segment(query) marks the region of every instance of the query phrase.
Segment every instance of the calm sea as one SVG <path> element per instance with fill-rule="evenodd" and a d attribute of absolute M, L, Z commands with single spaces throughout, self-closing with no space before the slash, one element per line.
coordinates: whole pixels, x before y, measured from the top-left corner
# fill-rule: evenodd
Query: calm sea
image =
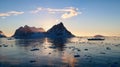
<path fill-rule="evenodd" d="M 54 39 L 50 39 L 46 38 L 40 39 L 16 39 L 0 38 L 0 67 L 120 67 L 120 37 L 105 37 L 105 40 L 103 41 L 90 41 L 86 40 L 90 37 L 75 37 L 77 38 L 65 39 L 60 38 Z"/>

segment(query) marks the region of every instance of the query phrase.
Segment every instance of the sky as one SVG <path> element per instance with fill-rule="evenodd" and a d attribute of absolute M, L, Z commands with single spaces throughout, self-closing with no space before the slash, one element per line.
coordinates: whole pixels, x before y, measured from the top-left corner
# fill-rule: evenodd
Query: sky
<path fill-rule="evenodd" d="M 15 30 L 21 26 L 27 25 L 31 26 L 40 27 L 44 28 L 46 31 L 52 27 L 54 25 L 60 23 L 58 22 L 63 22 L 63 23 L 67 29 L 75 35 L 78 36 L 93 36 L 99 34 L 106 36 L 120 36 L 120 7 L 119 9 L 120 4 L 120 0 L 0 0 L 0 31 L 1 29 L 4 33 L 4 34 L 8 36 L 12 36 L 15 32 Z"/>

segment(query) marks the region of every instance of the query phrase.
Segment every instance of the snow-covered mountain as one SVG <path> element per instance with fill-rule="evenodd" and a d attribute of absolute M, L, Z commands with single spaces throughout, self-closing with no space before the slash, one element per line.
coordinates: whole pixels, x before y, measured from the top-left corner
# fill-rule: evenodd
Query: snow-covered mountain
<path fill-rule="evenodd" d="M 55 25 L 47 31 L 47 37 L 54 38 L 69 38 L 74 37 L 74 35 L 66 29 L 62 22 L 58 23 L 60 24 Z"/>
<path fill-rule="evenodd" d="M 0 38 L 5 37 L 6 37 L 2 31 L 0 31 Z"/>
<path fill-rule="evenodd" d="M 24 39 L 28 38 L 26 39 L 31 38 L 40 38 L 45 37 L 45 30 L 42 28 L 38 28 L 32 27 L 25 25 L 24 27 L 20 27 L 16 30 L 14 35 L 13 36 L 13 37 L 18 38 L 26 38 Z"/>

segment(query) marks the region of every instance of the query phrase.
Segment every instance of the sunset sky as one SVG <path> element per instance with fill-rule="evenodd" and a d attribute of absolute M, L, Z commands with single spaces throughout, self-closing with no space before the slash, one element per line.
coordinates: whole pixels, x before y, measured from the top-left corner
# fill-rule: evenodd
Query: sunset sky
<path fill-rule="evenodd" d="M 120 0 L 0 0 L 0 30 L 2 30 L 3 31 L 5 35 L 10 36 L 14 34 L 15 30 L 21 26 L 28 25 L 30 26 L 41 27 L 47 30 L 53 26 L 54 25 L 60 23 L 58 22 L 63 22 L 67 29 L 77 36 L 92 36 L 98 34 L 104 35 L 107 36 L 120 36 Z"/>

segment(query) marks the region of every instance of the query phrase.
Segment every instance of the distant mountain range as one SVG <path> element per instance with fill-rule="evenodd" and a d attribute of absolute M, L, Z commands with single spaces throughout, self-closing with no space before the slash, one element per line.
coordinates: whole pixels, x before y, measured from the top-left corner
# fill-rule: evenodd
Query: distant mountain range
<path fill-rule="evenodd" d="M 6 37 L 2 31 L 0 31 L 0 38 Z"/>
<path fill-rule="evenodd" d="M 32 27 L 25 25 L 24 27 L 20 27 L 17 29 L 12 37 L 18 38 L 22 39 L 20 38 L 24 39 L 35 38 L 42 38 L 46 37 L 51 38 L 69 38 L 74 37 L 74 35 L 66 29 L 62 22 L 58 23 L 60 24 L 55 25 L 47 31 L 46 31 L 42 28 L 38 28 Z"/>
<path fill-rule="evenodd" d="M 14 35 L 12 37 L 18 38 L 22 39 L 21 38 L 25 39 L 28 38 L 26 39 L 31 38 L 40 38 L 45 37 L 45 30 L 42 28 L 28 27 L 30 26 L 25 25 L 24 27 L 20 27 L 16 30 Z"/>

